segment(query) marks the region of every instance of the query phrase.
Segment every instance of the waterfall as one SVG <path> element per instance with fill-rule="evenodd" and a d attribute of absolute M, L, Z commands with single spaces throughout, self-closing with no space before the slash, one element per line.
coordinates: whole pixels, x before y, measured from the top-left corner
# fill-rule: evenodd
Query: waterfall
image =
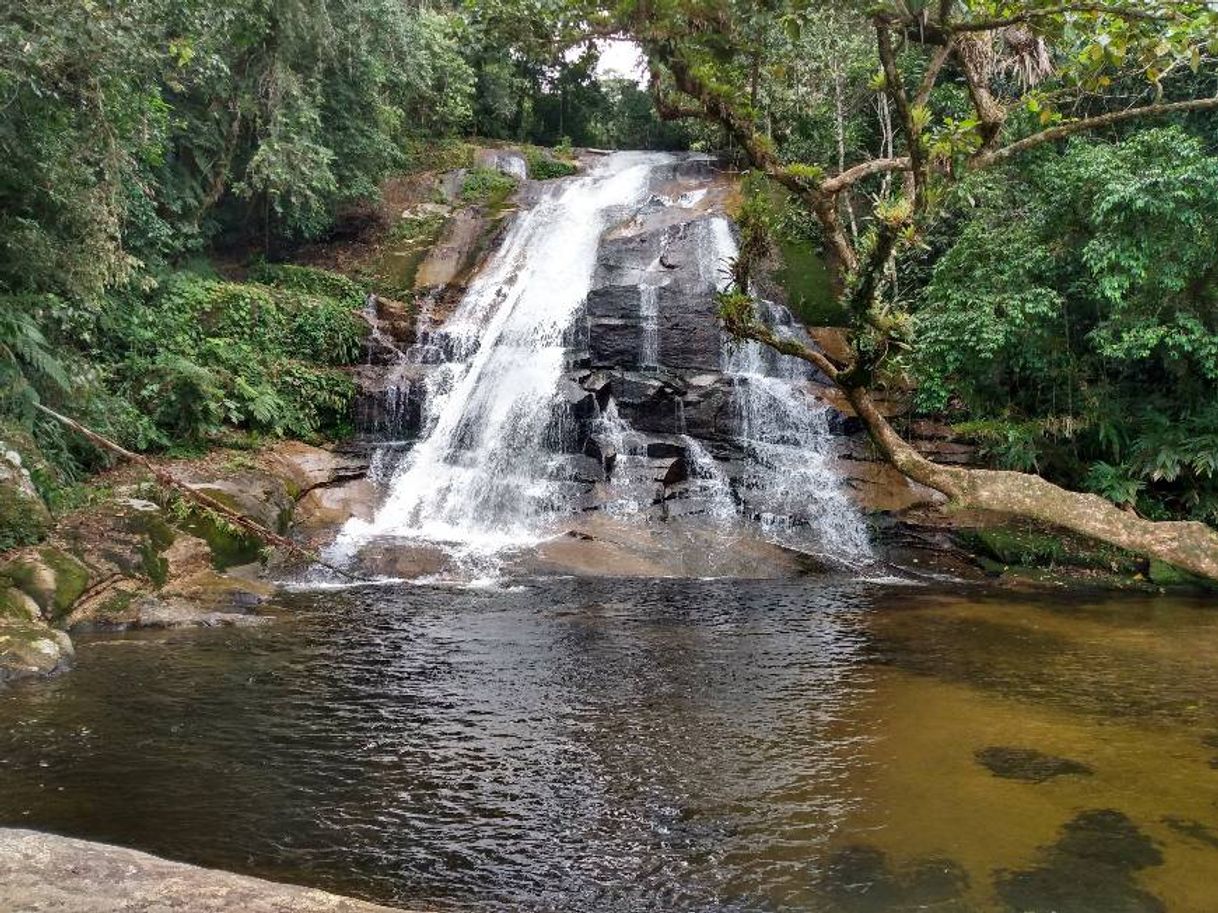
<path fill-rule="evenodd" d="M 332 561 L 398 551 L 443 557 L 442 568 L 497 576 L 507 557 L 587 523 L 620 536 L 619 542 L 664 542 L 664 530 L 725 543 L 759 540 L 853 564 L 870 556 L 865 526 L 835 470 L 829 408 L 808 391 L 812 370 L 801 361 L 720 334 L 713 298 L 727 287 L 737 246 L 723 208 L 728 198 L 722 183 L 668 154 L 618 153 L 601 160 L 585 176 L 533 186 L 533 205 L 515 216 L 500 245 L 446 321 L 426 310 L 413 345 L 384 357 L 389 383 L 375 403 L 380 432 L 411 425 L 405 447 L 374 453 L 373 465 L 388 493 L 372 521 L 350 520 L 329 553 Z M 797 329 L 785 308 L 761 302 L 758 315 L 778 333 L 794 336 Z"/>
<path fill-rule="evenodd" d="M 756 342 L 732 339 L 724 335 L 721 360 L 723 370 L 733 381 L 737 440 L 748 456 L 747 469 L 735 486 L 747 516 L 757 522 L 771 541 L 851 561 L 869 560 L 871 552 L 865 521 L 845 492 L 840 474 L 833 466 L 833 440 L 829 426 L 829 406 L 808 392 L 812 369 L 800 360 L 780 354 Z M 720 290 L 727 288 L 726 266 L 739 252 L 726 219 L 715 219 L 709 262 L 719 264 Z M 762 301 L 757 303 L 761 319 L 782 337 L 797 338 L 787 309 Z"/>
<path fill-rule="evenodd" d="M 640 356 L 640 366 L 645 370 L 656 370 L 659 366 L 658 297 L 659 289 L 652 285 L 641 285 L 640 292 L 641 349 Z"/>
<path fill-rule="evenodd" d="M 546 522 L 557 508 L 561 490 L 555 483 L 559 459 L 548 438 L 556 405 L 555 390 L 566 366 L 565 336 L 589 289 L 600 235 L 613 215 L 638 206 L 645 198 L 651 168 L 672 158 L 661 154 L 625 153 L 607 157 L 589 175 L 554 185 L 532 209 L 517 216 L 499 252 L 472 285 L 442 332 L 448 364 L 429 379 L 421 438 L 396 471 L 387 500 L 371 522 L 349 521 L 334 548 L 336 555 L 350 555 L 372 537 L 398 537 L 439 543 L 458 553 L 485 554 L 537 541 L 551 531 Z"/>

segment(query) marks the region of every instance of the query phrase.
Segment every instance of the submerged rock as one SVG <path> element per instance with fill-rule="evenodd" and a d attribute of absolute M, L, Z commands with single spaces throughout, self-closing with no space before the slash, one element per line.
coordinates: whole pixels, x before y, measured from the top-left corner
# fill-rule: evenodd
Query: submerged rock
<path fill-rule="evenodd" d="M 998 872 L 995 886 L 999 897 L 1011 913 L 1040 910 L 1062 913 L 1163 913 L 1168 909 L 1163 902 L 1139 886 L 1134 879 L 1138 870 L 1163 864 L 1163 856 L 1155 844 L 1122 812 L 1110 809 L 1083 811 L 1063 826 L 1060 837 L 1055 843 L 1040 850 L 1038 864 L 1026 870 Z"/>
<path fill-rule="evenodd" d="M 1065 758 L 1049 755 L 1034 749 L 996 746 L 978 750 L 975 754 L 975 759 L 995 776 L 1035 783 L 1041 783 L 1058 776 L 1069 775 L 1091 775 L 1094 770 L 1085 764 Z"/>
<path fill-rule="evenodd" d="M 261 625 L 273 621 L 269 616 L 257 615 L 247 612 L 210 610 L 207 606 L 187 599 L 175 597 L 164 598 L 144 597 L 133 604 L 135 620 L 132 626 L 144 628 L 167 628 L 236 626 L 245 627 Z"/>
<path fill-rule="evenodd" d="M 939 913 L 967 913 L 970 909 L 962 900 L 968 885 L 968 877 L 960 864 L 951 859 L 935 858 L 920 859 L 906 866 L 895 867 L 879 848 L 859 844 L 845 847 L 832 854 L 816 879 L 816 888 L 825 897 L 834 913 L 910 913 L 921 910 L 933 910 Z"/>
<path fill-rule="evenodd" d="M 1218 849 L 1218 828 L 1211 827 L 1193 819 L 1184 818 L 1177 816 L 1165 816 L 1162 820 L 1167 826 L 1180 835 L 1214 849 Z"/>

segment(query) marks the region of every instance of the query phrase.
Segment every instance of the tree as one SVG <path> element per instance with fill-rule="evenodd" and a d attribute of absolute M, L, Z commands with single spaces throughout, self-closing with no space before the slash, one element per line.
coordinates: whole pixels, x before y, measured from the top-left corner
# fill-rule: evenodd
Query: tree
<path fill-rule="evenodd" d="M 656 105 L 667 117 L 708 119 L 724 127 L 750 165 L 783 186 L 817 218 L 849 326 L 851 355 L 839 361 L 809 344 L 777 337 L 757 317 L 747 284 L 750 263 L 737 264 L 738 285 L 722 304 L 727 329 L 815 365 L 840 388 L 865 425 L 880 452 L 906 476 L 946 495 L 957 506 L 987 509 L 1054 524 L 1218 580 L 1218 533 L 1201 522 L 1151 522 L 1096 495 L 1068 491 L 1032 473 L 942 466 L 924 457 L 900 437 L 875 405 L 870 392 L 894 358 L 917 347 L 913 321 L 890 290 L 894 257 L 915 244 L 964 176 L 1003 165 L 1025 154 L 1079 135 L 1144 120 L 1218 109 L 1218 98 L 1207 95 L 1166 100 L 1181 74 L 1214 72 L 1218 10 L 1201 2 L 1008 3 L 991 0 L 885 1 L 858 17 L 854 27 L 868 29 L 874 41 L 875 86 L 891 108 L 893 145 L 837 166 L 790 159 L 768 133 L 754 91 L 758 71 L 773 66 L 780 31 L 798 40 L 816 15 L 804 1 L 755 5 L 692 2 L 623 4 L 611 17 L 589 16 L 593 32 L 632 35 L 650 56 Z M 844 215 L 846 193 L 868 187 L 877 200 L 856 240 Z M 1139 79 L 1145 88 L 1132 104 L 1113 88 Z"/>

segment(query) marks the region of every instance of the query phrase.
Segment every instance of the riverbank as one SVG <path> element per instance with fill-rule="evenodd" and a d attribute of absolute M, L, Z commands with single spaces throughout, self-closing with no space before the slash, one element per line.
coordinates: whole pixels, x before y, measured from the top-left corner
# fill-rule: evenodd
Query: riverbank
<path fill-rule="evenodd" d="M 100 913 L 105 910 L 137 913 L 172 910 L 178 913 L 393 913 L 393 909 L 309 888 L 288 885 L 172 861 L 122 847 L 20 829 L 0 828 L 0 908 L 13 913 Z"/>
<path fill-rule="evenodd" d="M 70 636 L 83 631 L 254 625 L 265 622 L 257 608 L 277 590 L 273 581 L 288 557 L 264 553 L 263 543 L 211 514 L 169 497 L 141 467 L 119 466 L 90 480 L 88 503 L 60 517 L 40 544 L 0 554 L 0 682 L 60 672 L 71 667 L 74 652 Z M 343 519 L 369 514 L 375 499 L 362 459 L 298 442 L 285 441 L 250 450 L 216 450 L 193 460 L 159 461 L 178 479 L 262 526 L 310 545 L 323 544 Z"/>

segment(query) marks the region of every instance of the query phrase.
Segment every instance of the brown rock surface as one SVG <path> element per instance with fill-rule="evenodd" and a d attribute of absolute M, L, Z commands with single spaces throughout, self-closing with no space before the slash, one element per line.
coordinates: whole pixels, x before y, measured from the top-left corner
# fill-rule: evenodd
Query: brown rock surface
<path fill-rule="evenodd" d="M 165 860 L 148 854 L 124 848 L 19 829 L 0 829 L 0 909 L 17 913 L 225 913 L 391 913 L 391 909 L 309 888 L 282 884 Z"/>

